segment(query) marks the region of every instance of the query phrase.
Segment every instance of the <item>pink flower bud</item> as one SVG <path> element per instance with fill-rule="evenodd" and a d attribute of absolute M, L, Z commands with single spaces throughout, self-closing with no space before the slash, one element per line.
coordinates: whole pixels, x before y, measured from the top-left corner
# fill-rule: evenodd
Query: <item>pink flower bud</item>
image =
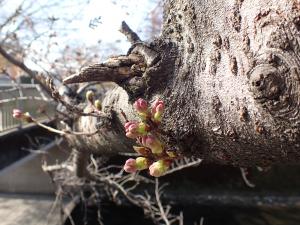
<path fill-rule="evenodd" d="M 22 119 L 23 117 L 23 112 L 19 109 L 13 109 L 13 117 L 16 119 Z"/>
<path fill-rule="evenodd" d="M 151 109 L 152 117 L 153 121 L 158 123 L 161 122 L 162 117 L 161 119 L 161 117 L 164 109 L 164 102 L 161 100 L 157 99 L 157 101 L 156 99 L 152 105 Z"/>
<path fill-rule="evenodd" d="M 126 131 L 127 131 L 127 130 L 132 124 L 136 124 L 139 122 L 135 121 L 128 121 L 130 122 L 126 122 L 124 126 Z"/>
<path fill-rule="evenodd" d="M 132 121 L 130 121 L 126 123 L 124 127 L 125 127 L 126 135 L 127 137 L 135 139 L 136 138 L 139 136 L 141 136 L 146 135 L 149 130 L 149 126 L 146 124 L 142 122 Z"/>
<path fill-rule="evenodd" d="M 130 121 L 126 123 L 124 127 L 125 127 L 126 135 L 128 137 L 134 139 L 138 137 L 138 131 L 137 133 L 138 126 L 138 122 L 136 121 Z"/>
<path fill-rule="evenodd" d="M 158 160 L 158 161 L 153 163 L 153 164 L 150 165 L 149 170 L 150 175 L 155 177 L 159 177 L 161 176 L 169 169 L 170 163 L 164 160 Z"/>
<path fill-rule="evenodd" d="M 124 167 L 123 167 L 126 172 L 129 173 L 133 173 L 137 171 L 136 162 L 136 160 L 131 158 L 129 159 L 125 162 L 125 163 Z"/>
<path fill-rule="evenodd" d="M 153 154 L 158 154 L 162 153 L 163 149 L 163 147 L 161 143 L 156 137 L 152 135 L 150 135 L 142 137 L 142 144 L 146 147 L 150 148 Z"/>
<path fill-rule="evenodd" d="M 31 116 L 28 112 L 24 113 L 20 110 L 18 109 L 14 109 L 13 112 L 13 117 L 16 119 L 21 119 L 29 123 L 33 121 L 33 120 Z"/>
<path fill-rule="evenodd" d="M 161 114 L 164 109 L 164 102 L 162 100 L 156 99 L 153 103 L 151 109 L 151 110 L 153 114 L 157 112 L 161 112 Z"/>
<path fill-rule="evenodd" d="M 139 124 L 138 123 L 134 123 L 130 125 L 127 130 L 130 132 L 137 132 L 139 128 Z"/>
<path fill-rule="evenodd" d="M 150 117 L 149 111 L 148 108 L 148 102 L 141 98 L 136 101 L 135 102 L 133 105 L 136 110 L 138 113 L 139 117 L 143 120 L 145 120 Z"/>
<path fill-rule="evenodd" d="M 145 99 L 140 98 L 136 101 L 135 101 L 133 105 L 137 112 L 142 113 L 146 113 L 148 110 L 148 105 L 147 101 L 143 100 Z"/>

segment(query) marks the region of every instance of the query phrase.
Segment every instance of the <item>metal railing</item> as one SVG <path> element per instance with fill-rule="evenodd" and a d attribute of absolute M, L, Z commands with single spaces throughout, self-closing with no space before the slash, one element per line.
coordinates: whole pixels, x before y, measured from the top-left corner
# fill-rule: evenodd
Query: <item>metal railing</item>
<path fill-rule="evenodd" d="M 16 108 L 20 109 L 25 112 L 29 112 L 35 118 L 40 121 L 45 120 L 49 117 L 53 116 L 55 111 L 55 105 L 52 99 L 47 96 L 42 90 L 38 84 L 0 84 L 0 132 L 6 131 L 18 127 L 22 127 L 25 123 L 12 117 L 12 111 Z"/>

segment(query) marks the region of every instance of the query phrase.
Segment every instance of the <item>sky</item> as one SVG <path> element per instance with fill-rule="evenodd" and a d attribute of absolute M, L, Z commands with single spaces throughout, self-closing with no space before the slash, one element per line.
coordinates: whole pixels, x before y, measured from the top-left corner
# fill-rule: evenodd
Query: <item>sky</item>
<path fill-rule="evenodd" d="M 80 32 L 84 34 L 84 40 L 88 43 L 96 43 L 100 36 L 105 43 L 111 41 L 112 39 L 125 41 L 125 38 L 118 30 L 122 21 L 125 20 L 130 26 L 134 30 L 138 32 L 142 38 L 143 34 L 141 31 L 142 27 L 145 26 L 145 19 L 148 15 L 151 10 L 155 7 L 154 1 L 146 0 L 130 0 L 124 1 L 120 0 L 118 1 L 104 0 L 100 1 L 98 0 L 94 0 L 89 4 L 84 13 L 84 18 L 79 25 L 80 27 Z M 91 19 L 101 16 L 101 23 L 95 29 L 91 29 L 88 25 Z"/>
<path fill-rule="evenodd" d="M 83 14 L 81 20 L 75 20 L 72 26 L 78 28 L 78 37 L 75 37 L 74 41 L 80 41 L 90 45 L 96 45 L 101 38 L 102 43 L 113 43 L 125 53 L 129 47 L 129 44 L 126 40 L 125 36 L 118 31 L 123 20 L 125 20 L 132 29 L 137 32 L 142 39 L 146 38 L 142 31 L 147 22 L 146 20 L 151 10 L 157 5 L 157 1 L 151 0 L 91 0 L 89 4 L 80 12 Z M 97 26 L 93 27 L 89 26 L 91 21 L 99 17 L 99 23 L 93 23 Z M 68 13 L 72 13 L 72 11 L 68 11 Z"/>

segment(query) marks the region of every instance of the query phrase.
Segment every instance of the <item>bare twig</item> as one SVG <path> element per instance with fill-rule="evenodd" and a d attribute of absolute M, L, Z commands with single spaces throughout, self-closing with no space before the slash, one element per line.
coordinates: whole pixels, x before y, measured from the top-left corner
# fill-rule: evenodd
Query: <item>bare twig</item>
<path fill-rule="evenodd" d="M 204 217 L 201 217 L 199 224 L 200 225 L 204 225 Z"/>
<path fill-rule="evenodd" d="M 100 131 L 96 130 L 93 132 L 79 132 L 68 130 L 59 130 L 52 127 L 46 125 L 40 122 L 39 122 L 33 118 L 31 116 L 32 122 L 41 127 L 53 133 L 59 134 L 62 135 L 75 135 L 80 136 L 84 135 L 88 136 L 92 136 L 98 133 Z"/>
<path fill-rule="evenodd" d="M 92 112 L 88 113 L 83 112 L 83 109 L 81 109 L 65 101 L 59 93 L 54 84 L 53 85 L 53 80 L 49 78 L 47 78 L 46 82 L 51 91 L 51 94 L 54 99 L 58 102 L 62 104 L 67 110 L 80 116 L 89 116 L 105 118 L 107 117 L 104 112 L 98 111 L 96 113 Z"/>
<path fill-rule="evenodd" d="M 54 171 L 66 169 L 72 172 L 74 172 L 74 167 L 70 165 L 65 164 L 49 165 L 49 167 L 45 161 L 44 164 L 42 166 L 43 171 L 46 172 L 54 172 Z"/>
<path fill-rule="evenodd" d="M 90 172 L 90 177 L 84 177 L 90 179 L 91 182 L 87 183 L 83 182 L 74 182 L 70 177 L 70 185 L 73 189 L 77 184 L 80 190 L 85 190 L 81 188 L 88 188 L 88 190 L 93 190 L 98 199 L 102 195 L 95 193 L 101 190 L 105 190 L 109 197 L 118 204 L 121 204 L 123 198 L 127 199 L 130 203 L 143 209 L 146 216 L 149 216 L 155 224 L 162 224 L 169 225 L 178 224 L 183 225 L 183 214 L 177 215 L 171 214 L 171 205 L 163 205 L 161 199 L 162 190 L 165 185 L 159 185 L 158 178 L 154 181 L 137 173 L 138 174 L 124 174 L 122 169 L 119 173 L 115 171 L 118 166 L 113 166 L 101 167 L 101 162 L 97 161 L 94 157 L 91 157 L 91 163 L 89 167 L 84 167 L 89 174 Z M 152 196 L 146 192 L 142 194 L 140 193 L 136 193 L 137 187 L 141 184 L 154 185 L 154 196 Z M 62 168 L 56 165 L 56 167 L 44 167 L 44 170 L 49 171 L 55 171 L 52 169 L 56 169 L 62 173 L 63 173 Z M 69 168 L 67 163 L 63 165 L 68 170 L 74 172 L 75 168 L 73 167 Z M 67 185 L 67 180 L 63 174 L 60 179 L 64 181 L 63 185 Z M 97 215 L 100 220 L 102 215 Z M 185 160 L 186 163 L 191 161 Z"/>
<path fill-rule="evenodd" d="M 51 127 L 37 121 L 38 120 L 32 119 L 32 122 L 41 127 L 53 133 L 57 133 L 58 134 L 63 135 L 67 134 L 65 132 Z"/>
<path fill-rule="evenodd" d="M 35 137 L 34 139 L 30 136 L 27 134 L 25 134 L 25 135 L 28 140 L 30 145 L 29 148 L 22 147 L 21 150 L 29 152 L 35 154 L 50 154 L 47 151 L 41 150 L 40 151 L 41 147 L 45 145 L 45 143 L 41 143 L 40 141 L 41 139 L 49 143 L 53 140 L 51 139 L 50 139 L 42 137 Z"/>
<path fill-rule="evenodd" d="M 137 157 L 140 155 L 137 153 L 129 153 L 123 152 L 119 152 L 118 154 L 124 156 L 133 157 Z"/>
<path fill-rule="evenodd" d="M 179 171 L 183 169 L 191 167 L 195 167 L 199 165 L 202 161 L 202 159 L 186 158 L 185 156 L 184 158 L 176 160 L 173 164 L 171 168 L 167 171 L 165 172 L 163 176 Z"/>
<path fill-rule="evenodd" d="M 253 188 L 255 187 L 255 184 L 252 183 L 248 180 L 247 175 L 248 173 L 246 168 L 244 168 L 240 167 L 241 174 L 243 179 L 245 183 L 248 187 Z"/>
<path fill-rule="evenodd" d="M 164 209 L 161 202 L 160 198 L 159 183 L 157 177 L 155 180 L 155 193 L 156 201 L 160 211 L 160 214 L 166 225 L 170 225 L 170 223 L 168 219 Z"/>
<path fill-rule="evenodd" d="M 0 30 L 4 29 L 2 28 L 4 27 L 14 20 L 14 19 L 20 15 L 22 8 L 23 5 L 25 1 L 22 1 L 21 3 L 16 9 L 13 14 L 8 17 L 0 26 Z"/>
<path fill-rule="evenodd" d="M 123 117 L 125 120 L 125 122 L 128 122 L 129 121 L 126 115 L 122 109 L 120 107 L 120 112 Z"/>

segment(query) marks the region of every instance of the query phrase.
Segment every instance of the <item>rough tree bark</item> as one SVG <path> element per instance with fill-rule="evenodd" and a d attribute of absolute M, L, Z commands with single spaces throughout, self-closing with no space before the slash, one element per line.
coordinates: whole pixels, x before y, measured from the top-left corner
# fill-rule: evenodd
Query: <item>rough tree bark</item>
<path fill-rule="evenodd" d="M 92 65 L 73 76 L 66 79 L 65 83 L 96 81 L 115 81 L 119 86 L 107 94 L 103 102 L 104 116 L 82 116 L 74 123 L 77 131 L 92 132 L 99 128 L 101 132 L 90 137 L 84 136 L 68 136 L 69 142 L 82 152 L 104 154 L 123 152 L 131 152 L 133 142 L 125 136 L 123 125 L 125 121 L 121 114 L 121 109 L 131 119 L 138 119 L 132 108 L 132 102 L 139 97 L 152 101 L 158 97 L 165 101 L 166 107 L 161 127 L 163 140 L 171 148 L 185 155 L 194 155 L 208 161 L 244 166 L 266 166 L 273 163 L 297 163 L 300 158 L 300 115 L 299 111 L 300 91 L 299 85 L 300 77 L 300 2 L 296 0 L 210 0 L 206 1 L 190 0 L 170 0 L 165 3 L 164 25 L 162 35 L 156 40 L 148 44 L 141 42 L 139 38 L 123 30 L 133 44 L 127 55 L 114 58 L 103 64 Z M 87 107 L 84 112 L 92 110 Z"/>
<path fill-rule="evenodd" d="M 152 57 L 144 57 L 145 71 L 138 73 L 129 72 L 126 78 L 118 81 L 119 87 L 110 92 L 104 100 L 103 105 L 111 117 L 110 126 L 104 135 L 72 139 L 73 144 L 88 151 L 99 153 L 110 152 L 131 151 L 132 142 L 126 138 L 122 126 L 125 122 L 120 113 L 121 108 L 130 119 L 136 119 L 131 103 L 139 96 L 151 101 L 157 97 L 164 99 L 166 106 L 162 127 L 162 139 L 172 148 L 186 155 L 192 154 L 206 160 L 242 166 L 264 166 L 274 163 L 298 163 L 300 156 L 300 116 L 299 112 L 300 90 L 299 86 L 300 76 L 300 2 L 296 0 L 211 0 L 207 1 L 187 0 L 171 0 L 165 3 L 164 25 L 162 36 L 148 45 L 134 41 L 130 53 L 149 56 L 148 52 L 140 51 L 139 46 L 157 53 L 155 60 L 148 63 Z M 92 131 L 101 118 L 91 117 L 81 117 L 76 127 L 81 131 Z M 93 78 L 89 78 L 81 81 L 91 81 Z"/>

